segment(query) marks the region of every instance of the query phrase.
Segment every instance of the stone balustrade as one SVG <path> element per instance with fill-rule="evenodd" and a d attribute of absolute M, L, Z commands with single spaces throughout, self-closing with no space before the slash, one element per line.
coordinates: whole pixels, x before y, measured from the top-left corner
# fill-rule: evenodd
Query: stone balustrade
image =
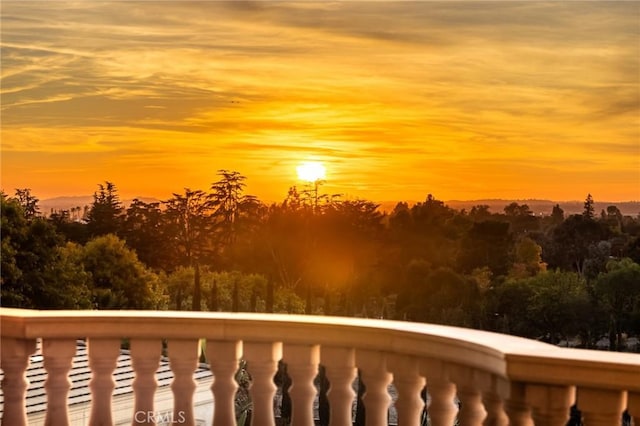
<path fill-rule="evenodd" d="M 47 382 L 47 425 L 67 425 L 67 395 L 71 385 L 68 375 L 77 339 L 87 339 L 91 372 L 91 425 L 111 425 L 113 374 L 122 338 L 128 338 L 135 376 L 133 385 L 136 411 L 154 412 L 155 375 L 164 341 L 173 373 L 174 417 L 187 425 L 193 425 L 194 374 L 203 342 L 207 342 L 205 354 L 215 379 L 211 388 L 214 400 L 213 425 L 228 426 L 235 423 L 234 396 L 238 385 L 233 378 L 241 359 L 246 360 L 252 379 L 250 391 L 253 402 L 252 426 L 275 426 L 273 401 L 276 390 L 273 380 L 279 359 L 286 362 L 291 379 L 292 425 L 313 426 L 314 378 L 321 363 L 330 382 L 329 399 L 331 425 L 352 425 L 353 382 L 358 369 L 367 388 L 364 397 L 367 426 L 387 425 L 391 399 L 387 386 L 392 383 L 397 391 L 395 405 L 399 425 L 419 425 L 424 403 L 420 393 L 426 384 L 429 396 L 428 412 L 432 426 L 451 426 L 457 420 L 461 426 L 499 425 L 566 425 L 570 408 L 577 400 L 586 426 L 619 426 L 623 410 L 628 409 L 636 424 L 640 426 L 640 355 L 561 348 L 531 340 L 475 330 L 426 324 L 350 318 L 265 314 L 146 311 L 40 311 L 0 308 L 2 388 L 4 395 L 3 426 L 26 426 L 25 397 L 28 384 L 25 374 L 30 355 L 34 353 L 37 339 L 41 339 Z M 153 424 L 153 419 L 133 417 L 132 425 Z"/>

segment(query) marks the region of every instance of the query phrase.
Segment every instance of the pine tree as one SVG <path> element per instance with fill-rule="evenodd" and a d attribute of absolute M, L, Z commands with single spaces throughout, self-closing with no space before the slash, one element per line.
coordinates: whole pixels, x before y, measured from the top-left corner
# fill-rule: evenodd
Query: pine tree
<path fill-rule="evenodd" d="M 94 237 L 109 234 L 119 234 L 122 230 L 122 224 L 124 208 L 119 198 L 115 184 L 107 181 L 103 184 L 98 184 L 99 191 L 95 192 L 93 196 L 94 200 L 87 216 L 87 223 L 90 235 Z"/>
<path fill-rule="evenodd" d="M 595 216 L 594 200 L 593 199 L 591 194 L 589 193 L 584 203 L 584 210 L 582 215 L 587 219 L 593 220 Z"/>

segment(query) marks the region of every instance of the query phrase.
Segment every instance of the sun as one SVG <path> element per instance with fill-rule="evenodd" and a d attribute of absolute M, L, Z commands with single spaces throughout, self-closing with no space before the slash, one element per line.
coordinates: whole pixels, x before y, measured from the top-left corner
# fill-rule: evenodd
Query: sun
<path fill-rule="evenodd" d="M 309 182 L 314 182 L 325 179 L 326 175 L 326 168 L 322 163 L 314 161 L 304 162 L 296 168 L 298 177 L 301 181 L 302 180 Z"/>

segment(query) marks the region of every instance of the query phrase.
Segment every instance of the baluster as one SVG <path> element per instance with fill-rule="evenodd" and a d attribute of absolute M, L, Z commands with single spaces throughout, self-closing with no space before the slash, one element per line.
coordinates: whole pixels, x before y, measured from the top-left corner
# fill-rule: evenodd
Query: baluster
<path fill-rule="evenodd" d="M 91 395 L 91 408 L 89 424 L 93 426 L 109 426 L 113 425 L 112 414 L 112 396 L 115 385 L 113 374 L 117 364 L 117 359 L 120 352 L 120 339 L 89 339 L 88 344 L 89 365 L 91 370 L 92 376 L 90 383 Z"/>
<path fill-rule="evenodd" d="M 273 406 L 273 401 L 277 388 L 273 380 L 273 378 L 277 370 L 277 364 L 282 355 L 282 342 L 268 343 L 248 342 L 244 344 L 244 358 L 248 364 L 248 370 L 252 377 L 252 384 L 249 390 L 253 404 L 253 408 L 251 426 L 275 426 L 275 420 Z"/>
<path fill-rule="evenodd" d="M 162 345 L 160 340 L 150 339 L 131 339 L 131 354 L 132 364 L 135 374 L 135 378 L 132 385 L 135 397 L 135 403 L 133 419 L 133 425 L 155 425 L 154 398 L 157 385 L 155 374 L 158 368 L 161 355 Z"/>
<path fill-rule="evenodd" d="M 322 347 L 321 352 L 321 362 L 326 368 L 326 375 L 330 385 L 327 396 L 329 400 L 330 408 L 330 426 L 352 426 L 352 403 L 356 395 L 352 387 L 353 382 L 357 374 L 357 370 L 355 366 L 355 350 L 351 348 L 327 347 Z"/>
<path fill-rule="evenodd" d="M 194 373 L 197 368 L 200 350 L 199 339 L 170 339 L 168 342 L 168 351 L 171 369 L 174 375 L 174 378 L 171 385 L 174 401 L 173 421 L 188 426 L 193 426 L 195 422 L 193 407 L 193 402 L 194 392 L 197 386 L 194 377 Z"/>
<path fill-rule="evenodd" d="M 486 415 L 482 400 L 482 394 L 479 387 L 479 381 L 482 377 L 477 370 L 469 367 L 454 364 L 449 366 L 449 372 L 451 380 L 456 384 L 458 398 L 460 401 L 460 410 L 458 414 L 458 418 L 460 423 L 466 426 L 481 426 Z"/>
<path fill-rule="evenodd" d="M 26 407 L 26 391 L 29 385 L 29 382 L 26 377 L 26 370 L 29 364 L 29 358 L 36 350 L 36 339 L 19 339 L 2 337 L 0 348 L 0 366 L 4 373 L 4 377 L 2 381 L 2 388 L 4 396 L 4 410 L 2 420 L 2 425 L 11 426 L 27 426 Z"/>
<path fill-rule="evenodd" d="M 569 419 L 570 406 L 575 402 L 575 388 L 568 386 L 542 385 L 526 385 L 526 399 L 534 409 L 533 412 L 534 423 L 538 426 L 565 426 Z"/>
<path fill-rule="evenodd" d="M 421 416 L 424 406 L 424 402 L 421 396 L 421 391 L 425 385 L 425 379 L 420 374 L 418 360 L 414 357 L 395 355 L 390 355 L 388 360 L 393 376 L 393 383 L 398 393 L 398 397 L 395 404 L 398 416 L 398 424 L 407 425 L 419 425 Z"/>
<path fill-rule="evenodd" d="M 76 350 L 76 343 L 75 339 L 44 339 L 42 344 L 43 360 L 44 367 L 47 372 L 47 377 L 45 383 L 45 388 L 47 396 L 47 410 L 45 420 L 45 425 L 50 426 L 66 426 L 69 424 L 68 413 L 68 394 L 71 387 L 71 382 L 68 376 Z"/>
<path fill-rule="evenodd" d="M 640 392 L 628 392 L 628 396 L 627 407 L 630 415 L 633 419 L 633 424 L 636 426 L 640 426 Z"/>
<path fill-rule="evenodd" d="M 317 391 L 313 383 L 314 377 L 318 374 L 319 354 L 319 345 L 284 345 L 283 360 L 287 363 L 288 369 L 288 373 L 292 381 L 292 385 L 289 390 L 292 402 L 292 420 L 291 424 L 297 426 L 314 426 L 313 409 L 313 404 Z"/>
<path fill-rule="evenodd" d="M 526 387 L 525 383 L 515 382 L 510 383 L 510 395 L 507 401 L 506 407 L 506 411 L 509 418 L 509 426 L 533 426 L 533 422 L 531 408 L 526 399 Z"/>
<path fill-rule="evenodd" d="M 427 391 L 430 398 L 430 403 L 428 406 L 428 412 L 433 426 L 451 426 L 456 418 L 457 411 L 457 407 L 454 403 L 456 388 L 449 378 L 449 369 L 448 365 L 441 361 L 433 359 L 426 359 L 421 361 L 421 372 L 427 379 Z"/>
<path fill-rule="evenodd" d="M 503 400 L 498 393 L 488 391 L 483 394 L 483 404 L 487 413 L 487 416 L 482 424 L 485 426 L 507 426 L 509 421 L 504 409 L 504 405 Z"/>
<path fill-rule="evenodd" d="M 207 341 L 206 350 L 207 359 L 214 376 L 214 380 L 211 389 L 214 396 L 215 404 L 213 418 L 213 426 L 225 426 L 235 424 L 235 397 L 238 387 L 235 376 L 239 366 L 239 361 L 242 354 L 242 342 L 238 341 L 223 341 L 214 340 Z"/>
<path fill-rule="evenodd" d="M 366 389 L 363 400 L 366 411 L 366 426 L 386 426 L 388 421 L 388 409 L 391 402 L 391 398 L 387 389 L 392 380 L 392 374 L 387 371 L 386 354 L 378 351 L 357 351 L 356 356 L 357 364 L 361 372 L 361 377 L 366 387 Z"/>
<path fill-rule="evenodd" d="M 509 393 L 509 385 L 507 381 L 503 379 L 488 373 L 482 373 L 480 376 L 480 386 L 482 390 L 482 401 L 487 414 L 483 423 L 484 426 L 508 426 L 508 418 L 504 410 L 504 401 Z"/>
<path fill-rule="evenodd" d="M 584 424 L 590 426 L 608 426 L 620 424 L 622 413 L 626 406 L 626 392 L 617 390 L 611 390 L 588 388 L 581 388 L 578 391 L 578 404 L 583 416 Z"/>
<path fill-rule="evenodd" d="M 457 412 L 457 408 L 454 403 L 454 399 L 456 392 L 456 388 L 454 384 L 450 382 L 438 380 L 429 380 L 427 384 L 427 388 L 431 401 L 428 407 L 428 412 L 433 426 L 451 426 L 455 420 Z"/>

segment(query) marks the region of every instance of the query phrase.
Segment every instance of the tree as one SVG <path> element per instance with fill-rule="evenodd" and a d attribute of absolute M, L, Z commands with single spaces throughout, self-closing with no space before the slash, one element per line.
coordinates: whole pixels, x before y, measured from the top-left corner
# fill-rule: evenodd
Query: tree
<path fill-rule="evenodd" d="M 255 196 L 244 194 L 245 183 L 246 177 L 236 171 L 218 170 L 220 179 L 212 184 L 211 204 L 216 225 L 215 234 L 217 238 L 216 244 L 219 248 L 226 266 L 237 267 L 236 261 L 238 256 L 242 256 L 242 250 L 247 247 L 237 243 L 241 233 L 253 232 L 261 215 L 262 205 Z"/>
<path fill-rule="evenodd" d="M 596 300 L 603 308 L 609 319 L 609 326 L 610 346 L 611 350 L 621 350 L 621 332 L 640 332 L 640 264 L 634 262 L 630 259 L 623 259 L 619 261 L 612 261 L 607 264 L 607 271 L 599 275 L 595 282 L 594 289 Z"/>
<path fill-rule="evenodd" d="M 321 214 L 309 214 L 309 227 L 304 233 L 308 235 L 310 248 L 307 254 L 308 265 L 303 279 L 309 288 L 309 296 L 323 294 L 325 305 L 325 314 L 331 314 L 335 311 L 346 314 L 346 307 L 330 303 L 336 296 L 349 294 L 350 301 L 361 305 L 369 305 L 371 313 L 377 316 L 379 308 L 374 308 L 370 302 L 382 293 L 382 284 L 379 268 L 384 251 L 382 246 L 383 216 L 378 210 L 378 205 L 368 200 L 351 200 L 335 201 L 325 205 Z"/>
<path fill-rule="evenodd" d="M 518 205 L 515 201 L 504 208 L 505 216 L 507 220 L 511 225 L 511 232 L 518 235 L 531 233 L 529 232 L 539 229 L 539 219 L 533 215 L 533 213 L 527 204 Z"/>
<path fill-rule="evenodd" d="M 15 189 L 15 195 L 18 202 L 21 206 L 23 210 L 25 218 L 29 220 L 39 215 L 39 209 L 38 205 L 39 199 L 31 194 L 31 191 L 28 187 L 23 189 Z"/>
<path fill-rule="evenodd" d="M 156 270 L 171 271 L 177 266 L 178 260 L 168 243 L 169 239 L 167 221 L 160 208 L 160 203 L 147 203 L 135 198 L 127 210 L 123 223 L 122 234 L 127 243 L 136 253 L 139 259 L 148 266 Z"/>
<path fill-rule="evenodd" d="M 34 305 L 41 309 L 90 309 L 92 307 L 91 275 L 85 271 L 82 263 L 83 247 L 73 243 L 68 243 L 63 246 L 56 247 L 55 261 L 48 268 L 45 276 L 46 282 L 34 296 Z"/>
<path fill-rule="evenodd" d="M 220 170 L 218 172 L 220 179 L 212 184 L 212 204 L 215 210 L 215 214 L 221 222 L 220 227 L 223 237 L 223 242 L 227 244 L 234 242 L 236 235 L 236 226 L 243 204 L 254 200 L 254 197 L 246 196 L 242 194 L 246 185 L 244 182 L 247 178 L 236 171 Z"/>
<path fill-rule="evenodd" d="M 467 273 L 477 268 L 481 268 L 485 266 L 489 267 L 494 276 L 506 275 L 512 263 L 514 246 L 513 237 L 509 231 L 509 224 L 497 221 L 488 221 L 482 222 L 474 223 L 472 227 L 462 239 L 458 259 L 458 264 L 462 271 Z"/>
<path fill-rule="evenodd" d="M 549 271 L 529 279 L 528 283 L 533 289 L 533 296 L 529 301 L 527 309 L 529 318 L 537 328 L 539 333 L 546 335 L 551 343 L 557 343 L 559 337 L 566 339 L 580 332 L 582 328 L 586 327 L 590 319 L 590 307 L 586 284 L 583 278 L 577 274 L 571 272 Z"/>
<path fill-rule="evenodd" d="M 623 216 L 619 209 L 615 205 L 607 206 L 606 212 L 604 216 L 604 220 L 607 224 L 612 232 L 615 234 L 621 234 L 622 230 L 623 220 Z"/>
<path fill-rule="evenodd" d="M 546 264 L 541 260 L 542 247 L 530 238 L 526 237 L 520 240 L 516 245 L 515 252 L 515 262 L 512 267 L 509 276 L 515 278 L 522 278 L 530 276 L 534 276 L 541 272 L 546 271 Z"/>
<path fill-rule="evenodd" d="M 513 217 L 517 217 L 524 216 L 522 217 L 532 216 L 533 214 L 531 210 L 527 204 L 520 205 L 516 202 L 512 202 L 504 208 L 505 215 Z"/>
<path fill-rule="evenodd" d="M 565 270 L 573 270 L 584 276 L 585 270 L 585 261 L 590 257 L 589 247 L 594 244 L 607 239 L 608 235 L 608 231 L 602 223 L 587 218 L 583 215 L 572 215 L 562 223 L 551 231 L 551 238 L 543 252 L 543 257 L 546 263 L 552 268 L 561 268 Z"/>
<path fill-rule="evenodd" d="M 586 198 L 584 204 L 584 209 L 582 214 L 585 219 L 593 220 L 595 216 L 595 212 L 594 201 L 592 195 L 589 193 Z"/>
<path fill-rule="evenodd" d="M 610 242 L 606 240 L 604 240 L 589 245 L 588 250 L 588 255 L 584 262 L 583 273 L 584 277 L 589 281 L 595 279 L 600 273 L 605 272 L 611 253 L 612 246 Z"/>
<path fill-rule="evenodd" d="M 532 338 L 543 336 L 552 343 L 556 343 L 560 337 L 567 338 L 581 331 L 589 322 L 590 305 L 585 282 L 578 274 L 570 272 L 548 271 L 529 278 L 509 280 L 497 288 L 497 313 L 502 319 L 502 331 Z"/>
<path fill-rule="evenodd" d="M 28 225 L 21 206 L 17 200 L 7 198 L 4 193 L 0 193 L 1 207 L 0 217 L 1 223 L 0 233 L 1 239 L 1 254 L 0 258 L 1 286 L 2 305 L 14 307 L 33 307 L 29 296 L 30 288 L 29 283 L 23 280 L 23 250 L 27 239 Z"/>
<path fill-rule="evenodd" d="M 551 215 L 552 222 L 554 225 L 558 225 L 564 221 L 564 210 L 558 205 L 560 204 L 557 204 L 553 207 Z"/>
<path fill-rule="evenodd" d="M 426 259 L 434 265 L 446 267 L 453 266 L 459 237 L 461 232 L 466 232 L 469 226 L 470 221 L 447 206 L 441 201 L 429 194 L 424 202 L 416 203 L 410 208 L 404 203 L 399 203 L 389 217 L 389 248 L 393 247 L 392 254 L 388 259 L 389 268 L 394 264 L 404 267 L 413 259 Z M 459 219 L 466 223 L 460 224 Z"/>
<path fill-rule="evenodd" d="M 109 234 L 117 234 L 121 232 L 122 215 L 125 209 L 119 199 L 116 186 L 111 182 L 107 181 L 103 184 L 98 184 L 99 190 L 93 194 L 94 200 L 88 213 L 87 224 L 90 236 L 93 237 Z"/>
<path fill-rule="evenodd" d="M 423 261 L 411 262 L 407 276 L 410 285 L 404 287 L 411 290 L 403 296 L 406 306 L 401 309 L 406 313 L 406 317 L 410 320 L 470 327 L 475 325 L 477 311 L 475 302 L 479 294 L 476 282 L 465 277 L 447 268 L 441 268 L 431 271 L 428 265 Z"/>
<path fill-rule="evenodd" d="M 90 273 L 94 303 L 97 308 L 104 309 L 158 309 L 164 306 L 164 296 L 159 289 L 157 276 L 146 268 L 138 259 L 135 252 L 126 247 L 125 242 L 114 235 L 110 234 L 95 238 L 87 243 L 82 254 L 82 261 L 85 271 Z"/>
<path fill-rule="evenodd" d="M 89 232 L 87 224 L 78 219 L 74 220 L 67 210 L 53 212 L 49 215 L 48 220 L 64 238 L 68 241 L 80 244 L 85 244 L 89 239 Z"/>
<path fill-rule="evenodd" d="M 469 212 L 469 216 L 473 221 L 478 222 L 489 220 L 492 216 L 489 210 L 490 206 L 485 204 L 479 205 L 481 204 L 473 206 Z"/>
<path fill-rule="evenodd" d="M 174 244 L 173 246 L 174 252 L 181 260 L 182 265 L 193 267 L 195 271 L 194 278 L 194 287 L 192 306 L 192 310 L 200 310 L 201 300 L 200 264 L 215 251 L 211 238 L 214 231 L 214 223 L 212 215 L 212 205 L 208 194 L 200 190 L 185 189 L 184 195 L 174 193 L 172 198 L 164 202 L 166 206 L 166 217 L 168 221 L 168 235 Z"/>
<path fill-rule="evenodd" d="M 2 194 L 1 228 L 2 244 L 1 269 L 2 306 L 43 309 L 78 308 L 87 308 L 90 304 L 86 274 L 79 265 L 73 251 L 63 245 L 63 239 L 49 222 L 39 217 L 26 218 L 24 212 L 17 199 L 8 199 Z"/>

